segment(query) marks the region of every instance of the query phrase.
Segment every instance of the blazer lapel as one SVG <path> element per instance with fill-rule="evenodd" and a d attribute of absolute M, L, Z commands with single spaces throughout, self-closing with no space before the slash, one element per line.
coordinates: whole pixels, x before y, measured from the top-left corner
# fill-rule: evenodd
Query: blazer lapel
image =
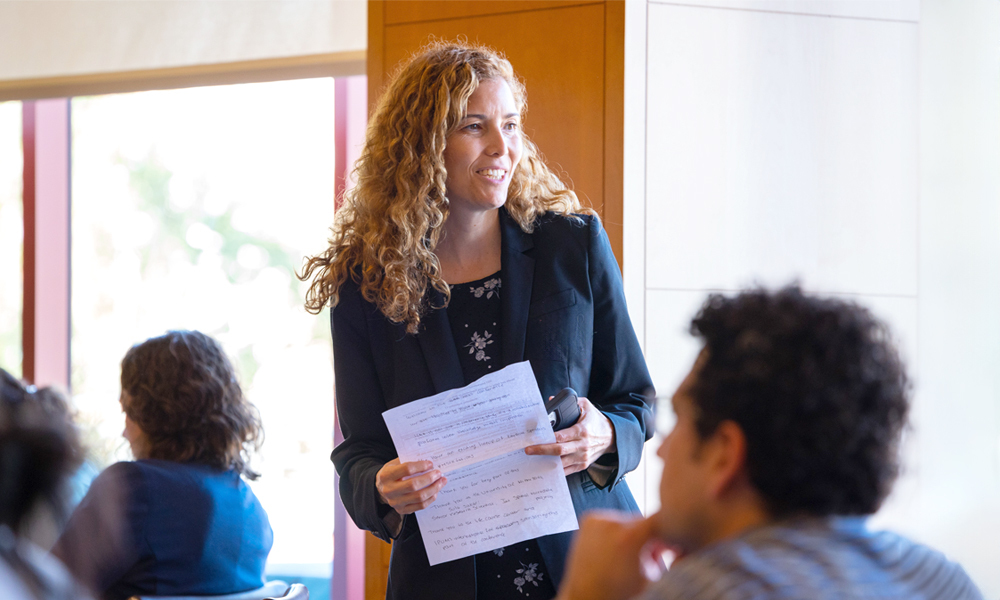
<path fill-rule="evenodd" d="M 533 248 L 533 241 L 507 213 L 505 209 L 500 209 L 502 242 L 501 287 L 502 322 L 501 327 L 502 361 L 504 366 L 524 361 L 524 347 L 535 260 L 525 253 Z"/>
<path fill-rule="evenodd" d="M 428 312 L 421 320 L 421 330 L 417 337 L 435 389 L 437 393 L 466 386 L 466 384 L 452 334 L 446 310 L 436 309 Z M 443 295 L 433 287 L 430 292 L 432 306 L 439 306 L 443 304 Z"/>

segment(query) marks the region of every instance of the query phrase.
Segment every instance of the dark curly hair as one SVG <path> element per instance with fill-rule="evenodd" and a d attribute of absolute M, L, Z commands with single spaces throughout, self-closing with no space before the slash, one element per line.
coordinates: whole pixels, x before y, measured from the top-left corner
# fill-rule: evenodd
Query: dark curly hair
<path fill-rule="evenodd" d="M 149 441 L 148 458 L 202 464 L 221 469 L 232 469 L 254 480 L 260 475 L 249 468 L 250 450 L 259 450 L 263 436 L 258 410 L 244 397 L 231 363 L 216 340 L 198 331 L 172 331 L 132 347 L 123 358 L 121 371 L 122 407 L 127 416 L 142 429 Z"/>
<path fill-rule="evenodd" d="M 705 341 L 704 356 L 690 393 L 696 406 L 696 425 L 699 435 L 707 438 L 724 419 L 736 422 L 746 435 L 748 475 L 774 516 L 809 515 L 865 515 L 875 512 L 890 490 L 899 470 L 898 445 L 907 420 L 910 385 L 887 326 L 864 308 L 847 301 L 807 296 L 796 284 L 774 292 L 756 288 L 731 298 L 712 294 L 691 323 L 691 333 Z"/>
<path fill-rule="evenodd" d="M 0 523 L 17 532 L 21 529 L 25 519 L 38 502 L 46 502 L 56 515 L 61 515 L 65 508 L 61 495 L 63 482 L 81 462 L 82 454 L 77 431 L 72 421 L 67 402 L 61 393 L 50 387 L 38 389 L 24 384 L 5 370 L 0 369 Z"/>

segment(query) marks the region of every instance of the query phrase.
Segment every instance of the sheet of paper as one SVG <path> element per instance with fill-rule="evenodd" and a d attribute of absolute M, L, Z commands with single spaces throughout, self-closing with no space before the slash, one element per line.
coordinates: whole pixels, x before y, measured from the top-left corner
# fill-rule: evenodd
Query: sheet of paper
<path fill-rule="evenodd" d="M 416 514 L 431 566 L 537 537 L 577 529 L 578 524 L 559 457 L 524 455 L 523 448 L 529 445 L 554 442 L 554 437 L 530 364 L 522 362 L 490 374 L 467 386 L 415 401 L 382 413 L 402 462 L 430 460 L 449 478 L 434 504 Z"/>
<path fill-rule="evenodd" d="M 550 456 L 527 456 L 520 449 L 452 472 L 448 477 L 448 482 L 432 505 L 416 514 L 430 564 L 434 565 L 477 553 L 486 552 L 537 537 L 578 529 L 578 524 L 559 457 Z"/>
<path fill-rule="evenodd" d="M 524 361 L 487 375 L 467 386 L 420 399 L 384 412 L 383 416 L 402 462 L 430 460 L 445 473 L 530 445 L 555 442 L 554 435 L 529 363 Z"/>

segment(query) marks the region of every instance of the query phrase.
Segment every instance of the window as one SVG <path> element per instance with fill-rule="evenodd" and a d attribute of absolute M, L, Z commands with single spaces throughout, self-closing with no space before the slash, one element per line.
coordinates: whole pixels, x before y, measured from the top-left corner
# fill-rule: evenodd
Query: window
<path fill-rule="evenodd" d="M 313 317 L 302 309 L 306 286 L 294 276 L 304 257 L 324 249 L 334 206 L 334 80 L 316 79 L 77 98 L 72 101 L 72 388 L 96 461 L 103 465 L 127 457 L 119 403 L 119 361 L 131 345 L 171 329 L 198 329 L 218 339 L 234 362 L 246 393 L 260 411 L 266 436 L 261 455 L 252 463 L 263 475 L 252 486 L 268 513 L 276 537 L 267 568 L 270 575 L 292 580 L 310 575 L 329 579 L 332 553 L 333 511 L 333 370 L 328 314 Z M 317 598 L 330 586 L 309 584 Z"/>
<path fill-rule="evenodd" d="M 21 102 L 2 102 L 0 106 L 0 283 L 0 362 L 0 366 L 16 376 L 20 376 L 22 367 L 22 323 L 23 279 L 22 264 L 24 231 L 23 226 L 22 181 L 23 156 L 21 142 Z"/>

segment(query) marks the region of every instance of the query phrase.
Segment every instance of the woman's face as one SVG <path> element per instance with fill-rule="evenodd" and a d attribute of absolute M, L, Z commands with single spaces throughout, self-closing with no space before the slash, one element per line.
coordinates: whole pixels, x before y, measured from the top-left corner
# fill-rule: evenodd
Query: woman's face
<path fill-rule="evenodd" d="M 146 458 L 148 454 L 149 444 L 148 439 L 144 431 L 126 414 L 125 417 L 125 426 L 123 432 L 123 436 L 128 442 L 134 458 L 138 460 Z M 121 401 L 123 408 L 123 413 L 126 398 L 126 394 L 123 390 Z"/>
<path fill-rule="evenodd" d="M 521 158 L 523 148 L 520 126 L 520 114 L 509 86 L 503 78 L 482 80 L 469 99 L 466 112 L 457 130 L 448 136 L 444 153 L 444 160 L 447 173 L 446 189 L 451 213 L 473 213 L 495 210 L 504 204 L 512 175 Z"/>

